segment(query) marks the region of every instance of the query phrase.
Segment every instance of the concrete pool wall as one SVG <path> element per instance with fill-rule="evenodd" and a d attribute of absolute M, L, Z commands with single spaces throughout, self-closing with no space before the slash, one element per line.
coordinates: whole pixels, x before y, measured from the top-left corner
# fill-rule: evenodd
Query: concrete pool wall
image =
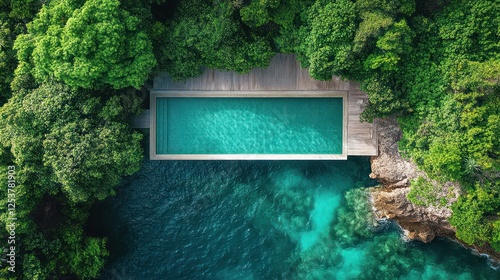
<path fill-rule="evenodd" d="M 152 90 L 150 98 L 150 159 L 155 160 L 334 160 L 347 159 L 347 124 L 348 112 L 347 91 L 337 91 L 333 90 L 327 91 L 192 91 L 170 90 Z M 317 154 L 313 153 L 290 153 L 286 154 L 280 153 L 276 154 L 266 153 L 210 153 L 200 154 L 184 153 L 180 154 L 162 153 L 157 153 L 157 122 L 156 113 L 157 98 L 198 98 L 282 98 L 286 99 L 295 98 L 302 98 L 306 99 L 315 98 L 342 98 L 342 136 L 341 153 L 330 154 L 326 153 Z M 165 135 L 159 135 L 161 139 Z"/>

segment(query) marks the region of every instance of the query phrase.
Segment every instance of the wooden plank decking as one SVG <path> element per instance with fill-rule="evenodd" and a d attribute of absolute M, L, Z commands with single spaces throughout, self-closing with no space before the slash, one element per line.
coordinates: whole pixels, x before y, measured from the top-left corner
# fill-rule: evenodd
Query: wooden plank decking
<path fill-rule="evenodd" d="M 378 145 L 377 138 L 376 123 L 360 122 L 360 115 L 368 101 L 368 97 L 366 93 L 361 91 L 359 87 L 359 84 L 351 82 L 348 95 L 349 104 L 348 105 L 348 155 L 365 156 L 374 156 L 378 155 Z"/>
<path fill-rule="evenodd" d="M 234 72 L 225 72 L 211 69 L 207 69 L 201 76 L 187 80 L 185 83 L 173 81 L 167 74 L 162 74 L 155 78 L 154 83 L 154 89 L 169 90 L 212 90 L 251 91 L 258 90 L 262 91 L 285 90 L 306 90 L 310 91 L 323 90 L 340 90 L 344 91 L 349 89 L 349 82 L 336 77 L 329 81 L 318 81 L 311 78 L 307 69 L 302 69 L 294 55 L 287 55 L 279 54 L 272 59 L 270 66 L 264 69 L 259 68 L 251 70 L 248 74 L 240 75 Z"/>
<path fill-rule="evenodd" d="M 348 91 L 347 106 L 348 110 L 347 125 L 347 155 L 366 156 L 377 156 L 378 150 L 376 124 L 366 123 L 361 123 L 359 117 L 367 102 L 368 98 L 366 94 L 360 90 L 358 84 L 341 80 L 338 76 L 329 81 L 317 81 L 311 78 L 307 70 L 301 68 L 299 63 L 293 55 L 278 54 L 271 62 L 267 69 L 253 69 L 248 74 L 242 75 L 232 72 L 225 72 L 211 69 L 207 69 L 202 76 L 190 79 L 184 83 L 174 81 L 166 74 L 161 74 L 154 79 L 154 91 L 163 90 L 222 91 Z M 142 127 L 149 126 L 145 114 L 134 122 Z"/>
<path fill-rule="evenodd" d="M 144 111 L 133 119 L 131 123 L 131 126 L 134 128 L 150 128 L 150 110 L 146 110 Z"/>

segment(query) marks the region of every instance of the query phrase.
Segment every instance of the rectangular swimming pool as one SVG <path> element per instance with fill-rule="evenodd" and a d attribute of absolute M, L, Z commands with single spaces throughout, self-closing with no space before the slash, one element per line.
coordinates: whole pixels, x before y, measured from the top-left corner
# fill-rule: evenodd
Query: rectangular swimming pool
<path fill-rule="evenodd" d="M 346 158 L 345 137 L 345 94 L 341 92 L 233 92 L 231 97 L 228 92 L 209 92 L 152 92 L 151 107 L 152 111 L 151 132 L 151 159 L 342 159 Z"/>

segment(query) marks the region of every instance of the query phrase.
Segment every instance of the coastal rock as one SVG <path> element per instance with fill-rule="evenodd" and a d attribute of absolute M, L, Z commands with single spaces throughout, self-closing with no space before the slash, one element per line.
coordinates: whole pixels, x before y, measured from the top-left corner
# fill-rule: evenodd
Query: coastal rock
<path fill-rule="evenodd" d="M 430 207 L 425 207 L 413 204 L 407 199 L 407 195 L 410 190 L 409 187 L 392 188 L 382 187 L 372 189 L 371 194 L 375 217 L 378 219 L 391 219 L 396 221 L 404 231 L 406 238 L 413 240 L 419 240 L 425 242 L 430 242 L 437 236 L 442 236 L 454 238 L 455 232 L 447 220 L 451 214 L 450 210 L 446 208 Z"/>
<path fill-rule="evenodd" d="M 370 178 L 378 180 L 383 186 L 370 188 L 370 200 L 372 204 L 372 210 L 376 219 L 388 219 L 396 221 L 403 230 L 405 237 L 410 240 L 419 240 L 425 242 L 430 242 L 436 237 L 446 237 L 472 250 L 473 254 L 486 255 L 496 264 L 500 264 L 500 253 L 495 251 L 488 243 L 481 246 L 469 245 L 457 239 L 455 235 L 456 231 L 450 224 L 448 220 L 452 213 L 450 205 L 457 200 L 461 189 L 459 184 L 452 182 L 447 182 L 441 185 L 433 195 L 439 198 L 446 198 L 447 202 L 443 207 L 430 206 L 426 207 L 414 204 L 408 200 L 407 196 L 411 189 L 411 180 L 422 177 L 434 184 L 439 184 L 436 181 L 429 179 L 425 172 L 420 171 L 416 165 L 409 159 L 403 158 L 399 152 L 397 142 L 401 139 L 402 133 L 395 118 L 382 119 L 377 122 L 378 129 L 379 155 L 371 158 L 371 165 L 372 171 Z"/>
<path fill-rule="evenodd" d="M 382 119 L 377 121 L 379 152 L 379 156 L 371 158 L 371 164 L 372 172 L 369 178 L 376 179 L 385 186 L 404 187 L 409 186 L 409 179 L 425 175 L 425 173 L 418 170 L 417 166 L 410 160 L 404 159 L 401 155 L 398 149 L 398 141 L 402 138 L 402 133 L 396 120 L 388 118 L 389 119 Z"/>
<path fill-rule="evenodd" d="M 448 204 L 443 207 L 429 206 L 427 207 L 413 204 L 407 198 L 410 188 L 411 180 L 419 177 L 423 177 L 428 179 L 425 173 L 419 170 L 415 164 L 411 160 L 403 158 L 399 152 L 397 142 L 401 139 L 402 133 L 395 119 L 381 119 L 377 122 L 379 137 L 379 156 L 371 158 L 371 162 L 372 172 L 370 177 L 379 181 L 382 185 L 382 187 L 371 188 L 371 199 L 375 216 L 379 219 L 390 219 L 396 221 L 404 231 L 407 238 L 413 240 L 420 240 L 424 242 L 430 242 L 437 236 L 444 236 L 454 239 L 455 235 L 455 229 L 449 224 L 448 219 L 451 215 L 451 210 L 447 207 L 458 198 L 458 193 L 460 189 L 456 184 L 448 183 L 441 188 L 442 193 L 437 196 L 448 197 Z M 453 194 L 450 199 L 450 189 Z"/>

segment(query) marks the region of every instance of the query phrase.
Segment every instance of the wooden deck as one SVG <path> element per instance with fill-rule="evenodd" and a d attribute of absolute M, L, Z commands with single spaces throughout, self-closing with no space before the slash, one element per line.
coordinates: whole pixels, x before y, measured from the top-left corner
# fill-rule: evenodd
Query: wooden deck
<path fill-rule="evenodd" d="M 348 155 L 365 156 L 378 156 L 378 143 L 376 126 L 376 122 L 372 123 L 364 122 L 365 123 L 360 122 L 360 115 L 364 109 L 368 101 L 368 97 L 366 93 L 361 91 L 359 87 L 359 84 L 351 82 L 348 93 L 348 98 L 349 102 L 348 107 Z"/>
<path fill-rule="evenodd" d="M 207 69 L 202 76 L 190 79 L 184 83 L 175 82 L 166 74 L 159 75 L 154 81 L 154 89 L 169 90 L 208 90 L 221 91 L 225 90 L 236 91 L 256 91 L 291 90 L 306 90 L 310 91 L 323 90 L 338 90 L 343 91 L 349 89 L 349 82 L 336 77 L 329 81 L 318 81 L 311 78 L 307 70 L 300 67 L 300 64 L 293 55 L 287 55 L 279 54 L 272 59 L 268 68 L 264 69 L 259 68 L 251 70 L 248 74 L 242 75 L 232 72 L 224 72 L 211 69 Z"/>
<path fill-rule="evenodd" d="M 367 102 L 368 98 L 366 94 L 359 89 L 359 85 L 336 77 L 329 81 L 317 81 L 311 78 L 307 70 L 301 68 L 299 63 L 293 55 L 278 54 L 271 62 L 267 69 L 254 69 L 244 76 L 233 72 L 225 72 L 211 69 L 207 69 L 202 76 L 190 79 L 184 83 L 174 81 L 166 74 L 162 74 L 155 78 L 153 91 L 167 91 L 171 90 L 192 91 L 312 91 L 348 91 L 347 118 L 347 155 L 356 156 L 377 156 L 378 150 L 376 124 L 366 123 L 360 123 L 359 117 Z M 144 113 L 135 120 L 133 126 L 144 128 L 151 124 L 147 120 L 149 113 Z"/>
<path fill-rule="evenodd" d="M 146 128 L 150 128 L 150 110 L 146 110 L 144 111 L 133 119 L 131 123 L 131 126 L 134 128 L 139 128 L 141 129 Z"/>

